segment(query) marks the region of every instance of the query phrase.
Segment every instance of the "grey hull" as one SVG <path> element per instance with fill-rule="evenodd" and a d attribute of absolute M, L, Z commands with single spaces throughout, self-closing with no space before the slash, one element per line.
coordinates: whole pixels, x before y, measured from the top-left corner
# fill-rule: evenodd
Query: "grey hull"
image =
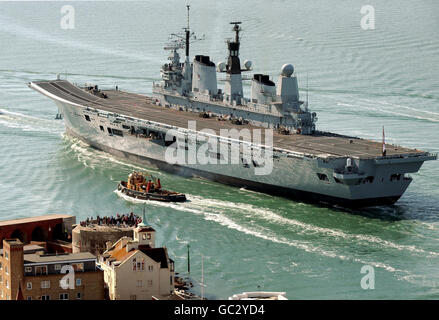
<path fill-rule="evenodd" d="M 141 165 L 146 165 L 175 174 L 187 177 L 201 177 L 216 182 L 232 186 L 265 193 L 290 199 L 310 203 L 320 203 L 331 204 L 351 208 L 366 207 L 384 205 L 393 205 L 401 196 L 380 197 L 351 200 L 338 197 L 328 196 L 312 192 L 307 192 L 296 189 L 262 183 L 255 183 L 254 181 L 218 174 L 214 174 L 204 171 L 185 167 L 177 165 L 171 165 L 166 162 L 118 150 L 86 139 L 70 130 L 66 129 L 66 133 L 71 137 L 76 138 L 84 142 L 94 148 Z"/>
<path fill-rule="evenodd" d="M 65 122 L 66 130 L 69 135 L 80 139 L 93 147 L 137 163 L 153 165 L 163 170 L 185 176 L 197 176 L 222 183 L 304 201 L 332 203 L 342 206 L 353 207 L 383 205 L 392 204 L 398 200 L 413 180 L 406 174 L 417 172 L 424 161 L 435 157 L 425 153 L 419 153 L 412 156 L 373 157 L 333 156 L 301 154 L 283 149 L 273 153 L 273 168 L 270 174 L 263 175 L 255 175 L 256 165 L 240 163 L 234 164 L 171 164 L 166 161 L 166 147 L 163 141 L 157 141 L 133 134 L 130 128 L 143 128 L 164 134 L 171 128 L 184 129 L 155 121 L 151 121 L 143 117 L 127 116 L 122 113 L 125 107 L 120 106 L 120 114 L 105 110 L 106 106 L 91 108 L 82 105 L 79 101 L 71 102 L 79 96 L 72 96 L 67 89 L 48 91 L 51 87 L 49 82 L 30 83 L 32 88 L 54 100 Z M 359 173 L 343 171 L 349 157 Z M 165 115 L 166 109 L 158 108 L 155 112 L 161 112 Z"/>

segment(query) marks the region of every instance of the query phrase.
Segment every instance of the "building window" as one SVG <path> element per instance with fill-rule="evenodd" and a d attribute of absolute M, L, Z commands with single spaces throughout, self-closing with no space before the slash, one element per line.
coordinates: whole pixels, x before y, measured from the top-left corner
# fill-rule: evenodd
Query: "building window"
<path fill-rule="evenodd" d="M 32 296 L 27 296 L 27 300 L 29 301 L 32 300 Z"/>
<path fill-rule="evenodd" d="M 25 272 L 27 273 L 31 273 L 32 271 L 32 267 L 25 267 Z"/>
<path fill-rule="evenodd" d="M 136 258 L 134 258 L 133 261 L 133 271 L 136 271 Z"/>
<path fill-rule="evenodd" d="M 84 264 L 82 263 L 76 263 L 72 264 L 72 266 L 75 272 L 83 272 L 84 270 Z"/>
<path fill-rule="evenodd" d="M 2 268 L 2 263 L 0 261 L 0 270 L 2 270 L 3 266 Z"/>
<path fill-rule="evenodd" d="M 153 271 L 153 266 L 151 265 L 149 266 L 148 267 L 148 271 L 151 271 L 149 272 Z"/>
<path fill-rule="evenodd" d="M 76 286 L 81 286 L 82 284 L 82 280 L 79 278 L 77 278 L 76 281 Z"/>
<path fill-rule="evenodd" d="M 41 298 L 41 300 L 50 300 L 50 296 L 48 295 L 42 295 Z"/>
<path fill-rule="evenodd" d="M 142 240 L 146 240 L 146 234 L 143 233 L 142 236 Z"/>
<path fill-rule="evenodd" d="M 26 285 L 26 289 L 28 290 L 32 290 L 32 282 L 27 282 Z"/>
<path fill-rule="evenodd" d="M 5 281 L 6 288 L 9 289 L 9 282 L 7 278 Z"/>
<path fill-rule="evenodd" d="M 8 266 L 5 266 L 5 272 L 8 276 L 9 273 Z"/>
<path fill-rule="evenodd" d="M 44 280 L 46 281 L 41 281 L 41 288 L 44 289 L 50 288 L 50 281 L 48 280 Z"/>
<path fill-rule="evenodd" d="M 3 282 L 1 273 L 0 276 L 0 284 Z"/>
<path fill-rule="evenodd" d="M 38 275 L 46 275 L 47 273 L 47 266 L 36 266 L 35 269 L 35 274 Z"/>
<path fill-rule="evenodd" d="M 142 280 L 137 280 L 137 282 L 136 286 L 138 287 L 142 287 Z"/>
<path fill-rule="evenodd" d="M 61 269 L 61 264 L 56 264 L 54 268 L 56 271 L 62 270 Z"/>
<path fill-rule="evenodd" d="M 76 296 L 76 299 L 81 299 L 82 297 L 80 292 L 78 292 Z"/>
<path fill-rule="evenodd" d="M 146 260 L 142 259 L 142 271 L 146 270 L 145 269 L 145 261 Z"/>
<path fill-rule="evenodd" d="M 9 255 L 7 251 L 5 251 L 5 258 L 8 259 Z"/>
<path fill-rule="evenodd" d="M 136 300 L 136 295 L 130 295 L 130 300 Z"/>
<path fill-rule="evenodd" d="M 152 286 L 153 284 L 153 280 L 148 280 L 148 286 Z"/>
<path fill-rule="evenodd" d="M 69 300 L 69 294 L 67 293 L 60 293 L 59 296 L 59 300 Z"/>
<path fill-rule="evenodd" d="M 172 287 L 173 283 L 173 278 L 171 274 L 170 279 L 170 284 Z"/>

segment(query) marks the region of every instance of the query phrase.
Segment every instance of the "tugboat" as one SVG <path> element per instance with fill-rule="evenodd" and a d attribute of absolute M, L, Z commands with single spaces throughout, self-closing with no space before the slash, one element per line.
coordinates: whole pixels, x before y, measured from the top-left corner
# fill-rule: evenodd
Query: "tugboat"
<path fill-rule="evenodd" d="M 128 181 L 120 181 L 117 190 L 128 196 L 135 199 L 146 200 L 151 200 L 169 202 L 183 202 L 187 200 L 185 194 L 175 192 L 162 189 L 160 179 L 155 179 L 152 175 L 148 174 L 152 180 L 146 180 L 145 175 L 141 172 L 135 171 L 128 176 Z"/>

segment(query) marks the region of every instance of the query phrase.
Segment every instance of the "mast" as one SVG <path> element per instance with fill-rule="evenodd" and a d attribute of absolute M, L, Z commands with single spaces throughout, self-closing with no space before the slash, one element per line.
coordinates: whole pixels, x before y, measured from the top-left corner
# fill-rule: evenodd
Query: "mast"
<path fill-rule="evenodd" d="M 228 41 L 228 46 L 229 54 L 227 66 L 227 73 L 232 74 L 241 74 L 241 68 L 239 56 L 240 41 L 239 37 L 239 33 L 241 30 L 240 26 L 241 22 L 231 22 L 230 24 L 234 24 L 233 31 L 235 31 L 235 41 Z"/>
<path fill-rule="evenodd" d="M 307 84 L 306 99 L 306 111 L 308 111 L 309 101 L 309 94 L 308 79 L 308 71 L 307 74 Z"/>
<path fill-rule="evenodd" d="M 241 65 L 239 57 L 240 39 L 239 34 L 241 30 L 240 26 L 241 22 L 231 22 L 230 24 L 234 25 L 232 30 L 235 31 L 235 36 L 234 40 L 228 40 L 227 42 L 229 54 L 226 67 L 226 81 L 224 91 L 224 99 L 231 105 L 235 104 L 240 105 L 243 97 L 243 93 L 241 73 Z"/>
<path fill-rule="evenodd" d="M 189 53 L 190 37 L 190 21 L 189 19 L 190 5 L 187 5 L 187 27 L 185 28 L 186 44 L 185 49 L 186 57 L 189 57 Z"/>

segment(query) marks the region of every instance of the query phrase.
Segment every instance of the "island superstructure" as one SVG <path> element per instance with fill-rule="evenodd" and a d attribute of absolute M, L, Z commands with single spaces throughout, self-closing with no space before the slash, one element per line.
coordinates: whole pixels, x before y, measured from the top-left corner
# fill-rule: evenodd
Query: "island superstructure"
<path fill-rule="evenodd" d="M 178 36 L 164 48 L 170 51 L 167 63 L 161 67 L 162 81 L 153 84 L 154 97 L 115 90 L 101 90 L 96 86 L 79 87 L 66 80 L 33 81 L 28 84 L 31 88 L 54 100 L 65 122 L 67 134 L 80 139 L 94 147 L 135 162 L 151 165 L 171 172 L 189 176 L 199 176 L 215 181 L 306 201 L 327 202 L 344 206 L 366 206 L 392 204 L 398 200 L 413 180 L 408 174 L 418 172 L 424 161 L 436 159 L 437 155 L 424 151 L 320 131 L 316 129 L 317 114 L 309 110 L 307 101 L 300 100 L 297 78 L 292 64 L 283 64 L 276 84 L 265 74 L 254 74 L 251 80 L 251 98 L 245 98 L 242 87 L 242 73 L 252 71 L 252 63 L 246 60 L 242 65 L 239 57 L 241 22 L 232 22 L 234 39 L 227 41 L 228 57 L 226 62 L 214 63 L 207 55 L 196 55 L 191 63 L 189 47 L 192 36 L 188 23 L 183 36 Z M 196 134 L 213 136 L 223 148 L 207 155 L 216 159 L 224 159 L 223 150 L 231 151 L 234 145 L 239 144 L 239 163 L 169 163 L 166 158 L 166 151 L 170 144 L 165 138 L 170 129 L 186 137 L 182 150 L 188 154 L 191 146 L 187 137 L 195 131 L 187 127 L 189 121 L 196 121 Z M 244 129 L 252 131 L 263 128 L 273 128 L 273 147 L 258 143 L 250 143 L 250 148 L 271 149 L 273 168 L 269 174 L 259 175 L 254 172 L 261 165 L 256 161 L 245 161 L 243 146 L 249 143 L 224 136 L 221 129 Z M 223 89 L 218 88 L 217 73 L 225 73 L 225 84 Z M 185 48 L 185 62 L 180 62 L 179 50 Z M 204 129 L 210 129 L 214 134 L 206 134 Z M 195 147 L 198 152 L 202 146 L 197 143 Z"/>

